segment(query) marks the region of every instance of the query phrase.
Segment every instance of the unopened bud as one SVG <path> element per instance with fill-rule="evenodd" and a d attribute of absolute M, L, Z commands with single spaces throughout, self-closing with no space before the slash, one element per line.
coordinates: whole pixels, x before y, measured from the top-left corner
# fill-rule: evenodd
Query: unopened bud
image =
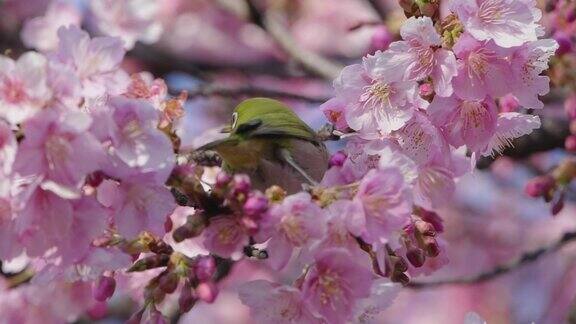
<path fill-rule="evenodd" d="M 427 256 L 431 257 L 435 257 L 439 255 L 440 253 L 440 248 L 437 242 L 433 237 L 429 236 L 425 236 L 424 238 L 423 236 L 423 241 L 425 248 L 425 249 Z"/>
<path fill-rule="evenodd" d="M 576 134 L 576 114 L 575 112 L 575 117 L 573 119 L 570 123 L 569 128 L 571 134 Z"/>
<path fill-rule="evenodd" d="M 391 256 L 390 259 L 392 263 L 392 266 L 393 272 L 404 272 L 408 270 L 408 265 L 405 260 L 401 257 L 395 256 Z"/>
<path fill-rule="evenodd" d="M 570 53 L 572 50 L 572 42 L 569 35 L 566 34 L 562 32 L 558 32 L 553 35 L 554 41 L 555 39 L 558 44 L 558 48 L 556 51 L 556 55 L 562 55 Z"/>
<path fill-rule="evenodd" d="M 437 234 L 433 225 L 427 222 L 419 220 L 418 220 L 414 222 L 414 225 L 417 231 L 421 234 L 425 236 L 434 236 Z"/>
<path fill-rule="evenodd" d="M 195 304 L 197 300 L 193 293 L 192 287 L 191 287 L 187 282 L 182 289 L 178 300 L 180 313 L 185 313 L 191 310 Z"/>
<path fill-rule="evenodd" d="M 576 120 L 576 94 L 572 94 L 565 100 L 564 104 L 564 108 L 567 115 L 570 120 Z M 576 134 L 576 132 L 572 132 L 572 134 Z"/>
<path fill-rule="evenodd" d="M 383 51 L 387 49 L 390 44 L 393 40 L 393 36 L 385 25 L 380 25 L 375 28 L 371 38 L 370 45 L 370 53 L 373 53 L 379 50 Z"/>
<path fill-rule="evenodd" d="M 424 252 L 420 249 L 412 247 L 413 248 L 409 248 L 406 254 L 406 256 L 409 262 L 415 267 L 421 267 L 425 263 L 426 257 Z"/>
<path fill-rule="evenodd" d="M 168 255 L 154 255 L 139 260 L 134 263 L 126 272 L 139 272 L 155 268 L 167 266 L 170 258 Z"/>
<path fill-rule="evenodd" d="M 179 279 L 176 273 L 172 272 L 168 272 L 160 277 L 159 280 L 159 284 L 158 286 L 164 293 L 169 294 L 173 293 L 176 289 L 178 285 L 179 281 Z"/>
<path fill-rule="evenodd" d="M 114 293 L 116 287 L 116 283 L 114 278 L 109 276 L 101 275 L 95 283 L 93 290 L 93 296 L 96 300 L 101 302 L 105 301 L 111 297 Z"/>
<path fill-rule="evenodd" d="M 164 315 L 156 309 L 154 309 L 150 311 L 150 316 L 148 320 L 145 322 L 148 324 L 168 324 L 168 321 Z"/>
<path fill-rule="evenodd" d="M 570 183 L 576 176 L 576 158 L 567 158 L 562 161 L 559 164 L 553 171 L 553 176 L 559 184 L 562 184 L 566 185 Z"/>
<path fill-rule="evenodd" d="M 196 264 L 195 274 L 197 279 L 200 281 L 206 281 L 210 280 L 213 276 L 216 270 L 216 262 L 212 256 L 200 256 Z"/>
<path fill-rule="evenodd" d="M 569 135 L 565 140 L 565 148 L 568 152 L 572 153 L 576 153 L 576 135 Z"/>
<path fill-rule="evenodd" d="M 551 212 L 553 216 L 555 216 L 557 215 L 563 210 L 564 206 L 564 202 L 565 198 L 563 192 L 558 199 L 553 205 L 551 209 Z"/>
<path fill-rule="evenodd" d="M 514 95 L 510 94 L 504 96 L 499 99 L 499 104 L 501 112 L 516 112 L 520 106 L 519 101 Z"/>
<path fill-rule="evenodd" d="M 234 196 L 242 195 L 247 196 L 249 193 L 251 189 L 251 183 L 250 178 L 246 175 L 235 175 L 233 179 L 233 184 L 232 191 Z"/>
<path fill-rule="evenodd" d="M 421 15 L 427 16 L 430 17 L 434 17 L 436 16 L 439 9 L 439 0 L 417 0 L 415 1 L 419 9 Z"/>
<path fill-rule="evenodd" d="M 131 315 L 129 319 L 124 323 L 128 324 L 140 324 L 142 320 L 143 314 L 145 309 L 143 308 Z"/>
<path fill-rule="evenodd" d="M 173 239 L 178 243 L 183 241 L 186 239 L 193 238 L 199 236 L 206 227 L 206 222 L 204 217 L 205 216 L 201 214 L 189 215 L 185 224 L 177 228 L 173 233 Z"/>
<path fill-rule="evenodd" d="M 224 188 L 232 181 L 232 177 L 227 173 L 223 171 L 222 171 L 217 174 L 216 179 L 215 186 L 218 188 Z"/>
<path fill-rule="evenodd" d="M 551 191 L 556 185 L 556 181 L 552 176 L 548 175 L 544 175 L 532 179 L 527 183 L 524 190 L 527 195 L 534 198 L 538 197 L 543 196 Z"/>
<path fill-rule="evenodd" d="M 402 284 L 403 285 L 407 285 L 410 281 L 409 277 L 404 273 L 402 272 L 394 272 L 391 276 L 390 280 L 393 282 L 397 282 Z"/>
<path fill-rule="evenodd" d="M 444 230 L 443 221 L 442 219 L 437 213 L 430 211 L 422 209 L 420 215 L 421 218 L 426 222 L 432 224 L 432 225 L 437 233 L 442 233 Z"/>
<path fill-rule="evenodd" d="M 198 285 L 196 289 L 196 292 L 199 299 L 207 303 L 213 303 L 216 298 L 218 294 L 218 288 L 213 282 L 209 281 L 207 282 L 203 282 Z"/>
<path fill-rule="evenodd" d="M 249 198 L 246 201 L 243 206 L 243 212 L 247 215 L 252 217 L 259 216 L 265 212 L 268 208 L 268 199 L 263 194 L 259 192 L 254 192 L 256 193 L 251 194 Z"/>
<path fill-rule="evenodd" d="M 329 167 L 335 167 L 333 166 L 341 167 L 344 163 L 346 160 L 347 156 L 344 152 L 340 151 L 338 151 L 330 157 L 329 163 Z"/>

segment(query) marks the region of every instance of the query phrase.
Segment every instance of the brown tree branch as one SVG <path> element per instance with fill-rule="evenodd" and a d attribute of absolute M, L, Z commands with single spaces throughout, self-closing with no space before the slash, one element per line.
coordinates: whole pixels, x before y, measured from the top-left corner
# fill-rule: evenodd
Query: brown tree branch
<path fill-rule="evenodd" d="M 442 280 L 426 282 L 410 282 L 407 286 L 408 288 L 417 289 L 425 289 L 448 285 L 471 285 L 485 282 L 510 272 L 530 263 L 534 262 L 546 255 L 554 252 L 571 242 L 576 240 L 576 231 L 564 233 L 563 235 L 559 240 L 548 246 L 540 248 L 536 250 L 524 253 L 519 259 L 497 266 L 491 270 L 469 277 Z"/>
<path fill-rule="evenodd" d="M 343 66 L 324 57 L 308 50 L 299 45 L 293 38 L 289 31 L 280 23 L 281 17 L 280 13 L 275 10 L 260 11 L 253 0 L 245 0 L 249 10 L 249 21 L 255 25 L 258 26 L 268 33 L 271 37 L 288 56 L 296 62 L 300 64 L 304 69 L 313 74 L 328 80 L 332 80 L 336 78 Z"/>
<path fill-rule="evenodd" d="M 245 86 L 234 88 L 229 88 L 219 87 L 211 85 L 205 86 L 187 90 L 188 94 L 188 98 L 203 97 L 223 97 L 227 98 L 250 97 L 260 96 L 265 97 L 288 99 L 301 101 L 316 104 L 320 104 L 330 99 L 328 97 L 316 96 L 309 96 L 293 92 L 278 90 L 249 86 Z M 170 89 L 172 95 L 177 95 L 180 89 Z"/>

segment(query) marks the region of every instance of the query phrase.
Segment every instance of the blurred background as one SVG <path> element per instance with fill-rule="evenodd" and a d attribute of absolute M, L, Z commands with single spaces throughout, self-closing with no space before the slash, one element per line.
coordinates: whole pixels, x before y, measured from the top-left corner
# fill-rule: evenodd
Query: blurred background
<path fill-rule="evenodd" d="M 140 11 L 141 24 L 133 34 L 125 32 L 131 28 L 115 29 L 105 19 L 123 20 L 123 13 L 99 12 L 89 0 L 62 1 L 72 7 L 71 15 L 81 16 L 80 24 L 94 35 L 119 36 L 138 41 L 125 57 L 124 69 L 132 73 L 148 71 L 156 78 L 164 78 L 172 95 L 187 91 L 186 114 L 178 130 L 185 146 L 194 147 L 211 138 L 223 124 L 227 123 L 232 109 L 242 99 L 255 96 L 275 97 L 284 100 L 315 128 L 320 128 L 327 121 L 318 106 L 332 96 L 332 81 L 342 66 L 358 62 L 364 55 L 386 49 L 391 42 L 397 40 L 399 28 L 405 17 L 396 0 L 277 0 L 261 1 L 225 0 L 133 0 Z M 502 157 L 482 161 L 481 168 L 460 180 L 456 197 L 450 207 L 438 212 L 445 219 L 446 265 L 422 281 L 467 277 L 488 271 L 521 255 L 556 241 L 564 232 L 576 230 L 576 213 L 574 185 L 567 190 L 565 209 L 552 218 L 549 204 L 525 196 L 522 189 L 528 180 L 551 169 L 570 154 L 563 149 L 569 130 L 564 101 L 574 92 L 576 54 L 572 45 L 576 28 L 574 3 L 551 11 L 546 2 L 539 1 L 544 13 L 543 23 L 550 37 L 567 38 L 561 53 L 553 60 L 551 74 L 554 89 L 545 99 L 547 106 L 541 113 L 545 128 L 528 138 L 523 138 Z M 475 311 L 490 323 L 552 323 L 576 322 L 576 243 L 514 270 L 481 282 L 469 282 L 402 290 L 392 306 L 381 315 L 377 323 L 462 323 L 466 312 Z M 214 305 L 199 304 L 188 314 L 173 321 L 183 323 L 249 323 L 248 310 L 237 298 L 235 290 L 241 277 L 266 278 L 274 274 L 255 270 L 250 261 L 242 261 L 225 283 L 225 287 Z M 45 16 L 53 2 L 42 0 L 0 0 L 0 51 L 14 57 L 28 49 L 23 25 L 34 17 Z M 115 296 L 109 308 L 84 315 L 82 322 L 121 323 L 121 315 L 133 311 L 129 297 Z M 128 279 L 122 284 L 135 294 L 140 287 Z M 333 144 L 333 152 L 341 144 Z M 52 11 L 62 14 L 61 8 Z"/>

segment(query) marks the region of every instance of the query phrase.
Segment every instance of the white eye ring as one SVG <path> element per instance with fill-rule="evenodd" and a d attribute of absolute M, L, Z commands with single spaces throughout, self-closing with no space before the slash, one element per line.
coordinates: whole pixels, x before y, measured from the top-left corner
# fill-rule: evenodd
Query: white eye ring
<path fill-rule="evenodd" d="M 236 126 L 238 119 L 238 113 L 236 112 L 234 112 L 232 116 L 232 124 L 231 128 L 233 129 L 236 128 L 237 124 Z"/>

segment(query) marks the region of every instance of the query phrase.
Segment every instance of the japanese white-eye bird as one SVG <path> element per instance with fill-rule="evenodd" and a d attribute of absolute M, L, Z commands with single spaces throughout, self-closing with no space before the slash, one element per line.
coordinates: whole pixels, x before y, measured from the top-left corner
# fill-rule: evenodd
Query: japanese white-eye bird
<path fill-rule="evenodd" d="M 279 101 L 265 98 L 252 98 L 242 102 L 233 110 L 232 123 L 226 131 L 230 133 L 228 137 L 204 145 L 196 150 L 212 150 L 217 152 L 222 158 L 224 170 L 231 173 L 243 173 L 250 176 L 253 186 L 258 189 L 263 190 L 273 185 L 278 185 L 289 193 L 297 192 L 302 189 L 302 185 L 307 183 L 313 185 L 320 181 L 328 167 L 328 153 L 324 144 L 313 130 L 304 122 L 289 108 Z"/>

